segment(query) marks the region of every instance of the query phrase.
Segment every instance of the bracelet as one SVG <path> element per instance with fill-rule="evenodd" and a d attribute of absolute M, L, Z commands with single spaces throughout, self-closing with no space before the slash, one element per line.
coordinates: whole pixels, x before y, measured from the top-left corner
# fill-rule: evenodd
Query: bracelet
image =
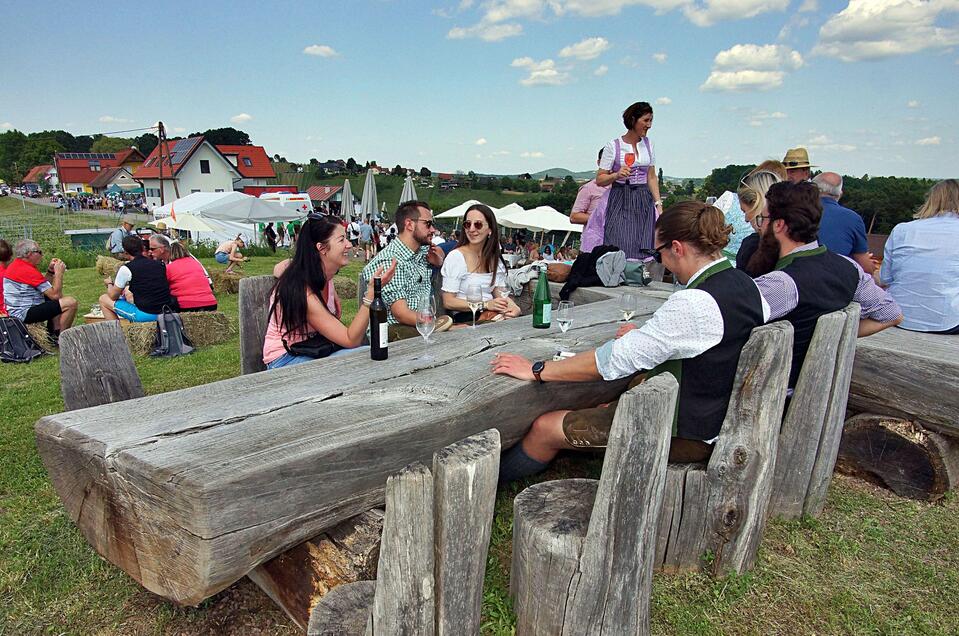
<path fill-rule="evenodd" d="M 374 299 L 370 299 L 364 296 L 362 299 L 363 306 L 370 307 Z"/>
<path fill-rule="evenodd" d="M 656 200 L 654 203 L 655 206 L 662 206 L 663 203 L 662 200 Z"/>

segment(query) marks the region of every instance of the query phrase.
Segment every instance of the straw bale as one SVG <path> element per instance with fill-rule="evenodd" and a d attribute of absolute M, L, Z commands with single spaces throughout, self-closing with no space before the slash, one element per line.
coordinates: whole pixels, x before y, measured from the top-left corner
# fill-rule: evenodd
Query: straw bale
<path fill-rule="evenodd" d="M 26 329 L 33 340 L 47 353 L 55 353 L 57 348 L 50 336 L 45 322 L 35 323 L 25 325 Z"/>
<path fill-rule="evenodd" d="M 226 342 L 234 335 L 235 329 L 224 312 L 187 312 L 179 314 L 184 327 L 184 331 L 196 347 L 203 347 Z M 136 355 L 148 355 L 154 348 L 156 333 L 156 321 L 146 323 L 126 323 L 122 324 L 130 350 Z"/>
<path fill-rule="evenodd" d="M 112 257 L 100 256 L 98 254 L 97 258 L 95 268 L 99 276 L 106 277 L 115 278 L 117 270 L 125 263 Z"/>
<path fill-rule="evenodd" d="M 215 292 L 220 293 L 237 294 L 239 289 L 239 281 L 245 275 L 235 272 L 226 273 L 222 271 L 212 271 L 210 274 L 213 281 L 213 287 Z"/>
<path fill-rule="evenodd" d="M 333 280 L 335 290 L 341 300 L 353 299 L 357 298 L 357 281 L 347 276 L 335 276 Z"/>

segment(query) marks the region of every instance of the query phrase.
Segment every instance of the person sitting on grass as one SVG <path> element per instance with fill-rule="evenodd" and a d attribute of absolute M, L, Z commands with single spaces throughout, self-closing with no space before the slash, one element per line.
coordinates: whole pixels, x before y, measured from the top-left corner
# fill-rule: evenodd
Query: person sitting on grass
<path fill-rule="evenodd" d="M 180 242 L 159 234 L 153 234 L 150 239 L 150 245 L 153 258 L 166 264 L 165 272 L 170 288 L 170 293 L 179 312 L 217 311 L 217 300 L 213 293 L 210 278 L 205 268 Z"/>
<path fill-rule="evenodd" d="M 131 322 L 148 322 L 155 321 L 164 308 L 173 306 L 164 265 L 161 261 L 145 257 L 143 253 L 143 244 L 139 237 L 130 236 L 123 238 L 123 248 L 130 258 L 129 262 L 119 268 L 114 281 L 106 280 L 107 290 L 99 299 L 99 304 L 105 319 L 114 320 L 122 318 Z"/>
<path fill-rule="evenodd" d="M 248 260 L 239 250 L 245 248 L 245 242 L 242 235 L 238 235 L 235 239 L 222 242 L 217 248 L 214 257 L 217 263 L 228 265 L 223 273 L 231 273 L 237 265 Z"/>
<path fill-rule="evenodd" d="M 384 288 L 392 280 L 397 265 L 396 260 L 378 267 L 371 277 L 364 297 L 352 322 L 347 326 L 341 322 L 341 304 L 332 281 L 337 272 L 348 263 L 352 246 L 343 227 L 336 218 L 312 213 L 301 229 L 292 260 L 277 265 L 274 272 L 278 279 L 271 294 L 269 320 L 263 346 L 263 363 L 270 369 L 308 362 L 316 358 L 294 353 L 289 347 L 320 334 L 338 349 L 323 357 L 333 357 L 368 349 L 361 345 L 366 333 L 370 318 L 369 307 L 373 299 L 374 277 L 380 278 Z"/>
<path fill-rule="evenodd" d="M 63 281 L 66 265 L 62 260 L 55 258 L 51 259 L 45 277 L 38 268 L 44 254 L 36 242 L 28 239 L 24 239 L 17 242 L 14 249 L 15 258 L 3 273 L 3 300 L 9 315 L 20 320 L 25 324 L 45 322 L 53 342 L 57 343 L 60 333 L 72 326 L 77 312 L 78 304 L 75 298 L 63 295 Z"/>

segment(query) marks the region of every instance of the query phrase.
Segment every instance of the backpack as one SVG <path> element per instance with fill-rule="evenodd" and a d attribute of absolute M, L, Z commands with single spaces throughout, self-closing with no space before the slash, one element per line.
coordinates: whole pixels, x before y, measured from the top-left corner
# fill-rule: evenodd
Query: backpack
<path fill-rule="evenodd" d="M 32 338 L 21 321 L 15 317 L 0 316 L 0 360 L 5 363 L 28 363 L 45 353 Z"/>
<path fill-rule="evenodd" d="M 192 353 L 196 350 L 192 342 L 185 334 L 180 316 L 172 311 L 169 307 L 165 306 L 162 313 L 157 316 L 157 331 L 153 350 L 150 354 L 151 357 L 173 357 Z"/>

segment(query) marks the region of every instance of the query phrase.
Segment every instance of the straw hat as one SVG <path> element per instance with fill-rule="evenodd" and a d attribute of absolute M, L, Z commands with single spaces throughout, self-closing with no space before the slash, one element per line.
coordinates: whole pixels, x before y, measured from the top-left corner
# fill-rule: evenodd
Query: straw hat
<path fill-rule="evenodd" d="M 131 224 L 129 225 L 136 226 L 137 224 L 137 218 L 132 214 L 125 214 L 121 216 L 120 221 L 122 223 Z"/>
<path fill-rule="evenodd" d="M 787 169 L 787 170 L 791 169 L 817 167 L 810 164 L 807 150 L 802 147 L 796 147 L 788 150 L 782 162 Z"/>

